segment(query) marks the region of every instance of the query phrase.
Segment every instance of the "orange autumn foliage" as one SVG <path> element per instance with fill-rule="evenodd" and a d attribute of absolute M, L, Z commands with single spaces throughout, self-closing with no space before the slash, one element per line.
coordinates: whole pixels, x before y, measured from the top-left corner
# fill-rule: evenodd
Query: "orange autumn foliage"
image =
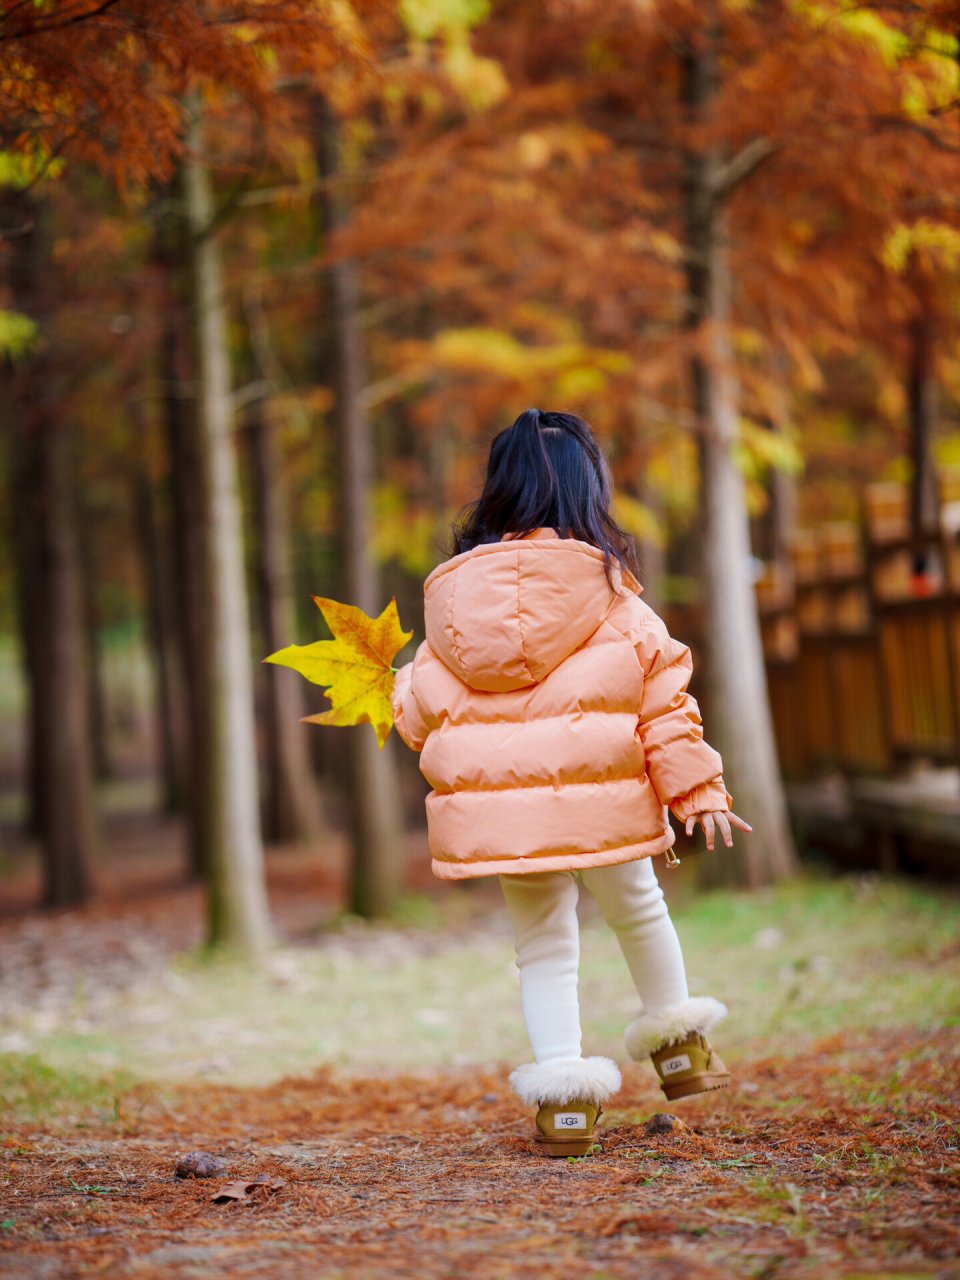
<path fill-rule="evenodd" d="M 364 22 L 378 23 L 386 0 L 364 0 L 351 6 L 308 0 L 236 0 L 168 0 L 73 0 L 54 6 L 1 0 L 0 15 L 0 148 L 24 157 L 33 172 L 43 173 L 57 156 L 94 165 L 128 191 L 168 177 L 183 146 L 186 118 L 182 99 L 191 88 L 204 87 L 211 106 L 225 98 L 248 105 L 262 123 L 283 115 L 286 109 L 276 85 L 280 76 L 320 77 L 338 67 L 350 67 L 360 80 L 369 68 L 369 48 Z"/>
<path fill-rule="evenodd" d="M 687 501 L 693 419 L 686 365 L 703 332 L 684 326 L 686 254 L 683 195 L 690 158 L 717 150 L 733 279 L 733 335 L 744 413 L 760 427 L 744 445 L 762 444 L 769 425 L 807 427 L 841 361 L 845 380 L 866 387 L 868 412 L 889 432 L 889 377 L 903 377 L 905 334 L 918 305 L 914 290 L 884 260 L 890 236 L 928 216 L 960 233 L 954 190 L 960 185 L 960 146 L 955 51 L 958 6 L 880 5 L 863 14 L 836 0 L 816 5 L 583 4 L 569 7 L 538 0 L 526 6 L 494 11 L 472 38 L 476 52 L 499 63 L 510 92 L 482 109 L 462 99 L 427 51 L 391 70 L 393 96 L 382 127 L 393 153 L 373 173 L 338 251 L 362 258 L 372 292 L 405 320 L 378 335 L 378 353 L 391 372 L 397 400 L 416 392 L 410 411 L 427 441 L 449 432 L 465 443 L 502 423 L 503 406 L 535 403 L 575 408 L 620 443 L 621 475 L 628 478 L 651 464 L 670 501 Z M 719 90 L 707 125 L 692 126 L 682 96 L 682 50 L 702 46 L 711 20 L 720 24 Z M 958 274 L 943 257 L 938 264 L 939 314 L 955 316 Z M 427 297 L 426 323 L 411 332 L 408 307 Z M 465 497 L 472 476 L 455 476 L 455 503 Z M 944 377 L 950 349 L 949 330 L 940 348 Z"/>

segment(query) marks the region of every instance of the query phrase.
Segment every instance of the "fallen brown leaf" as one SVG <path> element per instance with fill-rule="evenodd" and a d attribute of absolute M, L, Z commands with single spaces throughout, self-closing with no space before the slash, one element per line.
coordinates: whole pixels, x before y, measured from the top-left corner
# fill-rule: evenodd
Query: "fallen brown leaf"
<path fill-rule="evenodd" d="M 282 1179 L 272 1179 L 267 1175 L 259 1175 L 256 1179 L 250 1181 L 238 1180 L 228 1183 L 211 1197 L 214 1203 L 248 1202 L 257 1197 L 257 1191 L 263 1192 L 265 1196 L 280 1189 L 285 1185 Z"/>

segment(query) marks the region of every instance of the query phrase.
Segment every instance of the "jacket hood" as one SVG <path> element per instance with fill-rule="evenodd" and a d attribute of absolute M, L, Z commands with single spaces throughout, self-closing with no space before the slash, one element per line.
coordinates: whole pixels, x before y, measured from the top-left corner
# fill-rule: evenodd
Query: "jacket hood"
<path fill-rule="evenodd" d="M 607 581 L 603 551 L 579 540 L 559 538 L 552 529 L 540 529 L 522 537 L 509 535 L 502 542 L 480 545 L 441 564 L 425 581 L 425 634 L 432 650 L 457 677 L 476 690 L 495 692 L 516 690 L 538 683 L 592 635 L 603 622 L 618 596 L 642 591 L 634 576 L 615 565 L 610 574 L 614 590 Z"/>

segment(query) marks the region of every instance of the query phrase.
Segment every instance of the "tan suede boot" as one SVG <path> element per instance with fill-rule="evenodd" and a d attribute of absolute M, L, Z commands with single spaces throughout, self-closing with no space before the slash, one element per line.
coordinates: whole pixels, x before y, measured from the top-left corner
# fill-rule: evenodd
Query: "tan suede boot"
<path fill-rule="evenodd" d="M 732 1076 L 704 1033 L 692 1032 L 682 1040 L 674 1041 L 651 1054 L 651 1059 L 661 1080 L 661 1088 L 667 1099 L 672 1101 L 696 1094 L 727 1087 L 731 1082 Z"/>
<path fill-rule="evenodd" d="M 596 1144 L 599 1136 L 595 1130 L 598 1117 L 602 1114 L 602 1105 L 621 1088 L 621 1072 L 612 1060 L 601 1057 L 563 1059 L 545 1063 L 529 1063 L 511 1072 L 510 1082 L 517 1095 L 525 1104 L 537 1108 L 534 1140 L 541 1154 L 552 1157 L 583 1156 Z"/>
<path fill-rule="evenodd" d="M 539 1132 L 535 1141 L 544 1154 L 553 1157 L 584 1156 L 596 1142 L 595 1129 L 596 1122 L 603 1111 L 599 1103 L 581 1100 L 575 1100 L 564 1104 L 543 1104 L 537 1112 L 536 1125 Z"/>

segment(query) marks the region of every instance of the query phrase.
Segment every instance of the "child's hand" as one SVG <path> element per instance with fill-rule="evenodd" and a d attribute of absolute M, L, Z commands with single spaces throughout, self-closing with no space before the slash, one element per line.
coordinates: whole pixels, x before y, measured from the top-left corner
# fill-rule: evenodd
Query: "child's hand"
<path fill-rule="evenodd" d="M 731 848 L 733 843 L 731 825 L 747 832 L 751 832 L 753 827 L 733 813 L 723 810 L 717 811 L 705 811 L 687 818 L 685 828 L 687 836 L 692 835 L 697 823 L 702 824 L 708 850 L 712 851 L 714 847 L 715 824 L 720 829 L 725 845 Z"/>

